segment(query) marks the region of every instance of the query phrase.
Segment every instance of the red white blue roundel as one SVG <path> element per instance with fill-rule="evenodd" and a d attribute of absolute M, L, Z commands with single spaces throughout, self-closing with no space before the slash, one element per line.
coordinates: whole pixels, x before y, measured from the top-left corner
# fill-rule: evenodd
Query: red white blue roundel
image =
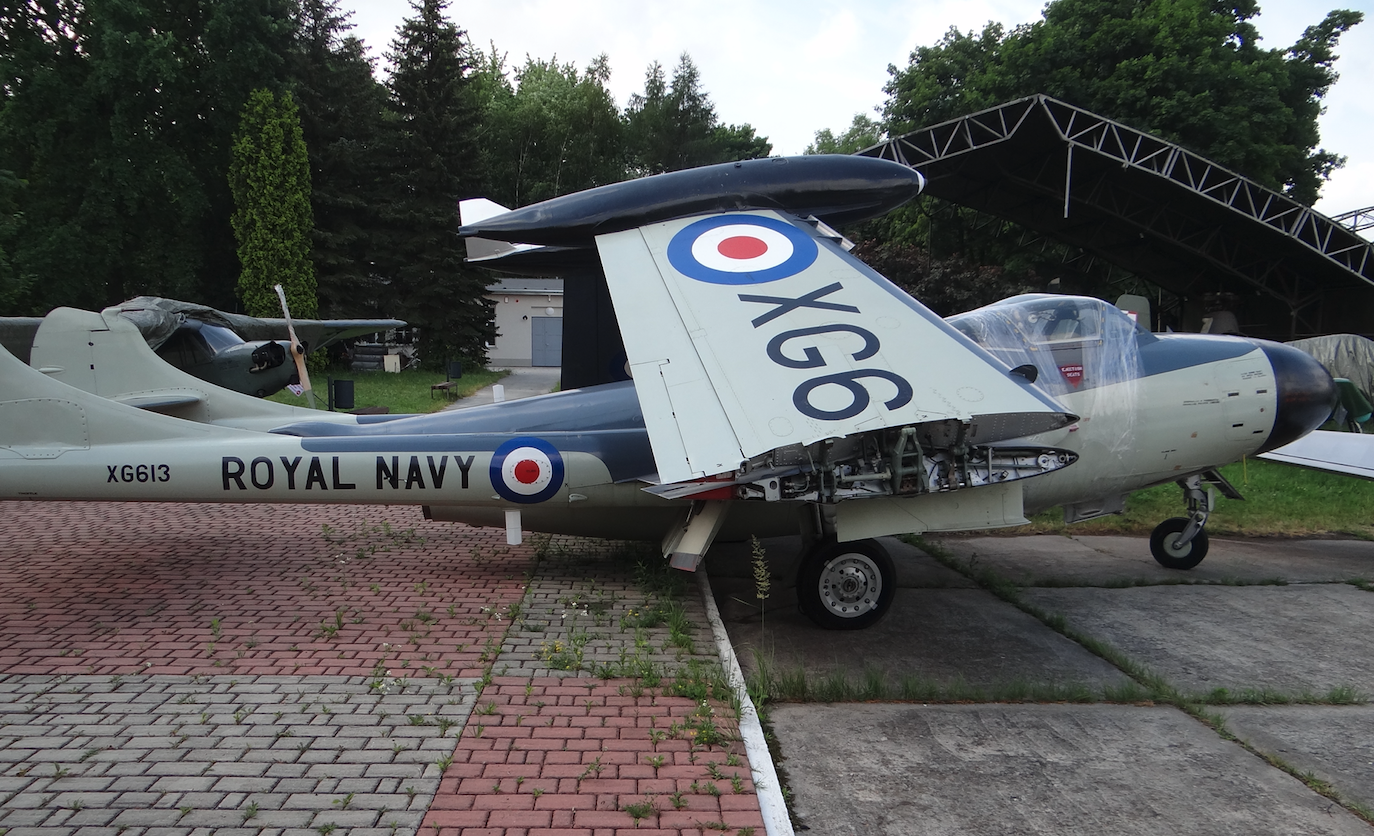
<path fill-rule="evenodd" d="M 564 475 L 564 462 L 556 448 L 544 440 L 532 437 L 520 437 L 505 442 L 497 448 L 491 461 L 489 475 L 494 488 L 501 497 L 513 502 L 525 504 L 543 502 L 554 496 L 562 486 Z"/>
<path fill-rule="evenodd" d="M 686 226 L 673 237 L 667 248 L 667 256 L 674 269 L 690 278 L 709 283 L 727 285 L 747 285 L 775 281 L 800 273 L 811 265 L 817 257 L 817 246 L 814 239 L 792 225 L 774 218 L 750 215 L 723 215 L 703 219 Z"/>

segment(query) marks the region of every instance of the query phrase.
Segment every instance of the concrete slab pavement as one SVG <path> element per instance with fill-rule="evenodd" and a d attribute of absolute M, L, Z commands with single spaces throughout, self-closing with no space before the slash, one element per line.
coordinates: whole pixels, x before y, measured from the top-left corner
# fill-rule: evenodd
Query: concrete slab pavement
<path fill-rule="evenodd" d="M 1298 769 L 1312 773 L 1322 780 L 1330 782 L 1343 796 L 1374 809 L 1374 738 L 1369 734 L 1374 725 L 1374 706 L 1354 706 L 1231 706 L 1218 709 L 1230 732 L 1257 749 L 1277 756 Z"/>
<path fill-rule="evenodd" d="M 1027 600 L 1049 611 L 1064 614 L 1072 627 L 1111 644 L 1185 690 L 1268 688 L 1291 695 L 1320 694 L 1337 687 L 1350 686 L 1367 695 L 1374 695 L 1374 659 L 1368 652 L 1368 637 L 1374 634 L 1374 594 L 1345 584 L 1307 584 L 1286 586 L 1162 586 L 1121 589 L 1030 589 L 1022 593 Z"/>
<path fill-rule="evenodd" d="M 1328 833 L 1367 832 L 1368 824 L 1178 709 L 1163 706 L 995 704 L 961 705 L 773 704 L 772 718 L 798 815 L 814 831 L 830 833 Z M 1323 695 L 1336 685 L 1374 696 L 1374 666 L 1363 646 L 1374 625 L 1374 595 L 1345 581 L 1367 576 L 1374 545 L 1359 541 L 1215 540 L 1208 560 L 1191 573 L 1168 572 L 1152 562 L 1145 537 L 965 537 L 932 538 L 943 553 L 1026 585 L 1016 595 L 1042 611 L 1062 614 L 1077 632 L 1109 644 L 1199 700 L 1218 687 Z M 769 609 L 767 646 L 774 669 L 789 665 L 815 679 L 842 668 L 859 683 L 864 668 L 975 683 L 1022 675 L 1043 685 L 1076 668 L 1061 661 L 1081 654 L 1106 671 L 1102 684 L 1124 681 L 1124 673 L 1015 607 L 983 591 L 951 582 L 922 588 L 907 571 L 890 616 L 866 632 L 819 632 L 788 608 Z M 1368 706 L 1220 706 L 1229 728 L 1254 747 L 1331 782 L 1342 797 L 1368 804 L 1374 759 L 1360 723 L 1374 718 Z M 741 578 L 717 583 L 717 598 L 731 582 L 739 599 L 728 627 L 738 647 L 763 641 L 756 607 L 748 607 L 749 585 Z M 1178 585 L 1179 574 L 1206 585 Z M 902 552 L 897 565 L 922 559 Z"/>
<path fill-rule="evenodd" d="M 771 711 L 799 816 L 814 832 L 845 836 L 881 834 L 1055 834 L 1183 834 L 1368 834 L 1370 825 L 1174 708 L 1098 705 L 842 705 L 780 705 Z"/>
<path fill-rule="evenodd" d="M 1069 536 L 1049 534 L 1012 537 L 1000 536 L 937 537 L 931 539 L 960 560 L 976 559 L 980 564 L 1023 586 L 1075 584 L 1102 585 L 1130 583 L 1257 582 L 1280 579 L 1290 582 L 1337 582 L 1360 578 L 1374 579 L 1374 542 L 1359 540 L 1263 538 L 1211 538 L 1208 557 L 1195 568 L 1184 573 L 1162 567 L 1151 556 L 1146 538 L 1125 536 Z"/>
<path fill-rule="evenodd" d="M 764 541 L 770 566 L 778 581 L 770 592 L 764 617 L 760 613 L 749 564 L 747 544 L 727 544 L 706 559 L 716 600 L 745 673 L 756 672 L 761 661 L 778 674 L 805 671 L 812 679 L 840 673 L 857 680 L 871 672 L 882 672 L 893 686 L 910 675 L 939 683 L 958 682 L 985 689 L 1031 681 L 1052 685 L 1116 686 L 1130 681 L 1120 671 L 1012 606 L 1000 600 L 916 548 L 894 538 L 882 538 L 898 575 L 898 589 L 890 615 L 870 629 L 852 632 L 821 630 L 798 612 L 794 579 L 801 546 L 799 537 Z"/>

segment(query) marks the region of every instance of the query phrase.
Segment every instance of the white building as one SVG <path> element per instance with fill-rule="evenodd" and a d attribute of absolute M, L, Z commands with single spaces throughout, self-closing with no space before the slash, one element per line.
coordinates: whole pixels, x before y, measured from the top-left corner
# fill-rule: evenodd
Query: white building
<path fill-rule="evenodd" d="M 563 298 L 563 279 L 505 278 L 488 287 L 487 298 L 495 302 L 495 322 L 498 335 L 494 344 L 488 347 L 489 363 L 493 368 L 527 366 L 561 366 Z"/>

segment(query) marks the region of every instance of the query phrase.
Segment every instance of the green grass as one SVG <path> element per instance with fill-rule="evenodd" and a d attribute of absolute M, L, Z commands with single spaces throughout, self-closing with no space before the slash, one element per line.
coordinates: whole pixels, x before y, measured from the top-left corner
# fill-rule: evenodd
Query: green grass
<path fill-rule="evenodd" d="M 407 370 L 399 373 L 375 372 L 349 372 L 327 375 L 336 379 L 350 379 L 355 381 L 355 407 L 388 406 L 392 414 L 426 413 L 436 411 L 453 402 L 453 398 L 437 393 L 431 393 L 431 385 L 445 381 L 444 373 L 418 370 Z M 480 389 L 491 385 L 507 374 L 508 370 L 479 369 L 467 372 L 457 381 L 454 390 L 458 397 L 465 397 Z M 301 407 L 308 406 L 307 397 L 297 397 L 286 389 L 268 397 L 271 401 Z M 326 374 L 314 374 L 312 378 L 318 408 L 325 408 Z"/>
<path fill-rule="evenodd" d="M 1221 472 L 1245 497 L 1244 501 L 1226 500 L 1218 495 L 1218 506 L 1209 519 L 1206 530 L 1213 535 L 1294 536 L 1334 533 L 1374 539 L 1374 482 L 1257 460 L 1222 467 Z M 1030 525 L 1000 530 L 994 533 L 1013 535 L 1032 533 L 1121 534 L 1148 534 L 1162 519 L 1186 515 L 1181 492 L 1176 485 L 1169 484 L 1138 492 L 1127 498 L 1125 514 L 1105 517 L 1068 526 L 1062 522 L 1062 510 L 1057 507 L 1032 516 Z"/>

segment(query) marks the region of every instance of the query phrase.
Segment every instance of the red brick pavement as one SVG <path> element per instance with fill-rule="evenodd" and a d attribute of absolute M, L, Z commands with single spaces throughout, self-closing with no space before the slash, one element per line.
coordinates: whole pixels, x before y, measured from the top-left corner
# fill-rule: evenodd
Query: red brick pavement
<path fill-rule="evenodd" d="M 21 502 L 0 502 L 0 673 L 366 675 L 380 661 L 396 675 L 446 674 L 475 678 L 492 659 L 509 623 L 505 608 L 521 599 L 532 556 L 530 546 L 507 547 L 503 531 L 424 521 L 418 507 Z"/>
<path fill-rule="evenodd" d="M 635 690 L 634 681 L 578 679 L 497 677 L 481 696 L 420 831 L 428 836 L 605 836 L 612 834 L 694 834 L 717 831 L 733 834 L 765 832 L 742 743 L 707 746 L 697 742 L 703 710 L 711 712 L 713 724 L 729 736 L 736 736 L 726 708 L 718 704 L 702 705 L 688 698 L 655 696 L 652 689 Z M 652 805 L 638 823 L 626 809 L 636 804 Z"/>

